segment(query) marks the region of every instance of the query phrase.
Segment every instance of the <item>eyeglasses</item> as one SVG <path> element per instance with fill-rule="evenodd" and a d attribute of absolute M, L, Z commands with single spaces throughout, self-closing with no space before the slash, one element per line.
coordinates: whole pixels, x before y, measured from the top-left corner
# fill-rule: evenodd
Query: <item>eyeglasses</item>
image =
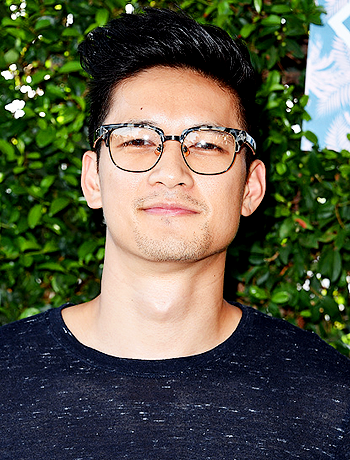
<path fill-rule="evenodd" d="M 187 166 L 195 173 L 205 175 L 215 175 L 224 173 L 231 167 L 237 154 L 245 143 L 255 154 L 256 144 L 253 138 L 246 131 L 230 128 L 207 126 L 192 127 L 183 131 L 180 136 L 172 135 L 166 135 L 160 128 L 145 124 L 130 123 L 103 125 L 97 129 L 93 147 L 95 148 L 99 141 L 103 140 L 108 148 L 110 157 L 115 166 L 122 170 L 136 173 L 149 171 L 160 161 L 166 141 L 180 141 L 182 156 Z"/>

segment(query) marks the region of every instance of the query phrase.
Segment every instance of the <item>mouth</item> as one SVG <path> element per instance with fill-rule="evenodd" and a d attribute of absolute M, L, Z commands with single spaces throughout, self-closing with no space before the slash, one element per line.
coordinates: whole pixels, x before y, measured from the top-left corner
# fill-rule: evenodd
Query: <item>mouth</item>
<path fill-rule="evenodd" d="M 145 215 L 163 217 L 189 217 L 208 213 L 208 208 L 203 202 L 198 200 L 195 198 L 188 195 L 177 196 L 168 194 L 168 196 L 159 193 L 155 193 L 148 196 L 136 200 L 135 204 L 135 208 L 137 211 L 145 213 Z"/>
<path fill-rule="evenodd" d="M 199 213 L 199 211 L 184 205 L 176 203 L 155 203 L 157 204 L 148 205 L 140 209 L 150 215 L 168 216 L 166 217 L 173 216 L 182 216 L 194 215 Z"/>

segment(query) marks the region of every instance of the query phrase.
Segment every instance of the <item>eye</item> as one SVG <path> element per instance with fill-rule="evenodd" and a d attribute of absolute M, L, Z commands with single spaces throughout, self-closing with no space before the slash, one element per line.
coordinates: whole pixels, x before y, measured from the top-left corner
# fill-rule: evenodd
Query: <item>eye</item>
<path fill-rule="evenodd" d="M 233 147 L 234 149 L 234 142 L 233 138 L 220 131 L 202 129 L 204 130 L 194 130 L 189 132 L 186 137 L 184 142 L 189 152 L 184 151 L 188 155 L 190 152 L 192 155 L 218 157 L 230 155 Z"/>
<path fill-rule="evenodd" d="M 222 147 L 216 144 L 204 141 L 201 141 L 199 142 L 193 146 L 189 147 L 191 148 L 189 149 L 194 148 L 202 150 L 208 150 L 206 151 L 212 150 L 223 151 Z"/>
<path fill-rule="evenodd" d="M 158 145 L 154 140 L 146 137 L 139 137 L 133 138 L 121 136 L 115 140 L 112 144 L 113 149 L 118 149 L 130 153 L 136 152 L 139 153 L 144 153 L 148 152 L 155 151 Z"/>
<path fill-rule="evenodd" d="M 153 142 L 148 139 L 140 138 L 136 138 L 134 139 L 128 139 L 123 141 L 122 146 L 123 147 L 147 147 L 155 145 L 153 143 Z"/>
<path fill-rule="evenodd" d="M 222 147 L 216 143 L 210 142 L 203 140 L 185 145 L 184 153 L 187 155 L 192 154 L 192 155 L 207 156 L 221 156 L 227 154 L 227 150 Z"/>

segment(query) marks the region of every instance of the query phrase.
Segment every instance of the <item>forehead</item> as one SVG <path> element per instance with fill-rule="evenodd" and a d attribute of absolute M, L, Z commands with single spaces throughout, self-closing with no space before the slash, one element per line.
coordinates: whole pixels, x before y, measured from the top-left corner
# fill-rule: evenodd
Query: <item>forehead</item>
<path fill-rule="evenodd" d="M 233 93 L 220 85 L 212 79 L 189 69 L 177 69 L 165 67 L 155 67 L 143 71 L 121 82 L 113 91 L 109 111 L 104 123 L 137 122 L 148 122 L 165 129 L 185 129 L 189 127 L 204 124 L 237 128 L 241 128 L 238 99 Z"/>

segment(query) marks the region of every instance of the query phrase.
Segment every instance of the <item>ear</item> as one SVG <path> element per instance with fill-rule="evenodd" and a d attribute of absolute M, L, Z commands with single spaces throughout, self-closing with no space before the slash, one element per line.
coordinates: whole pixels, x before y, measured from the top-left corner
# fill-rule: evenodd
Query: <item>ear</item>
<path fill-rule="evenodd" d="M 102 203 L 100 181 L 97 165 L 97 156 L 95 152 L 91 151 L 86 151 L 83 157 L 82 163 L 81 186 L 88 205 L 91 209 L 97 209 L 102 207 Z"/>
<path fill-rule="evenodd" d="M 244 192 L 241 213 L 244 216 L 248 216 L 252 214 L 257 208 L 261 202 L 264 196 L 266 187 L 266 172 L 264 164 L 259 160 L 254 160 L 250 168 L 249 173 L 245 187 Z"/>

